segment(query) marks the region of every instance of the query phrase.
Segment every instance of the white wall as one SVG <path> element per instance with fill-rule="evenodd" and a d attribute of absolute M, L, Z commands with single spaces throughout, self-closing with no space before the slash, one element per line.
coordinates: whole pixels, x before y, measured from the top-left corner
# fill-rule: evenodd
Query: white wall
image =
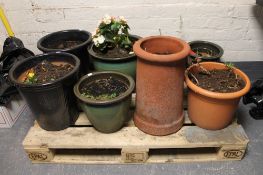
<path fill-rule="evenodd" d="M 159 35 L 159 27 L 164 35 L 173 35 L 188 41 L 200 39 L 215 42 L 222 46 L 225 51 L 224 58 L 226 61 L 251 60 L 259 60 L 263 61 L 263 7 L 255 5 L 255 0 L 157 0 L 61 0 L 0 0 L 0 4 L 4 7 L 6 14 L 17 37 L 23 40 L 25 46 L 36 53 L 40 53 L 36 47 L 37 40 L 48 33 L 64 29 L 70 29 L 75 28 L 84 29 L 92 32 L 95 28 L 99 19 L 107 13 L 114 16 L 121 15 L 126 17 L 131 28 L 131 33 L 143 36 L 155 35 Z M 0 26 L 0 51 L 2 51 L 2 46 L 6 37 L 6 33 L 1 23 Z"/>

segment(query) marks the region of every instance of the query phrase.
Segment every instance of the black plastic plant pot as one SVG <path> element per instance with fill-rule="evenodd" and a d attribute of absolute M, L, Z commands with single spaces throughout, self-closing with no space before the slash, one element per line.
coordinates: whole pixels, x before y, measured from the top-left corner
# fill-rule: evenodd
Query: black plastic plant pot
<path fill-rule="evenodd" d="M 214 43 L 206 41 L 202 41 L 199 40 L 195 41 L 189 42 L 191 49 L 196 55 L 196 56 L 190 54 L 190 60 L 188 60 L 188 64 L 190 61 L 190 63 L 195 60 L 195 59 L 197 55 L 199 59 L 202 59 L 199 61 L 204 62 L 208 62 L 206 61 L 213 62 L 220 62 L 220 58 L 221 58 L 224 52 L 223 48 L 220 46 Z"/>
<path fill-rule="evenodd" d="M 26 101 L 41 128 L 50 131 L 56 131 L 64 129 L 68 127 L 75 122 L 79 114 L 77 106 L 76 99 L 73 92 L 73 88 L 78 79 L 78 74 L 80 63 L 79 59 L 75 56 L 71 54 L 59 52 L 54 53 L 50 53 L 39 55 L 34 56 L 26 59 L 13 66 L 9 72 L 9 76 L 10 80 L 14 83 L 21 95 Z M 48 83 L 42 84 L 27 84 L 20 81 L 18 79 L 22 74 L 44 60 L 55 62 L 61 62 L 68 63 L 74 66 L 74 67 L 69 73 L 58 79 Z"/>
<path fill-rule="evenodd" d="M 73 54 L 79 58 L 81 62 L 80 71 L 81 74 L 83 75 L 87 73 L 88 73 L 90 65 L 89 64 L 89 54 L 87 50 L 87 49 L 91 43 L 92 39 L 92 36 L 90 32 L 82 30 L 74 29 L 70 30 L 65 30 L 52 33 L 49 34 L 41 38 L 37 43 L 37 45 L 38 49 L 45 53 L 51 52 L 55 52 L 60 51 L 69 53 Z M 70 42 L 76 42 L 74 45 L 69 43 Z"/>

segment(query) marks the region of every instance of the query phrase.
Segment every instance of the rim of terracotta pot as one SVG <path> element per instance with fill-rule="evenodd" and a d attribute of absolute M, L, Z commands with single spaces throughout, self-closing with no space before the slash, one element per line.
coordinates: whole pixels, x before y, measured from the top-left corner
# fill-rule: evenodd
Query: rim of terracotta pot
<path fill-rule="evenodd" d="M 135 42 L 134 46 L 133 44 L 133 49 L 136 55 L 140 58 L 142 58 L 149 61 L 156 62 L 169 62 L 181 60 L 188 56 L 190 52 L 190 47 L 188 43 L 178 38 L 171 36 L 152 36 L 148 37 L 142 38 Z M 161 42 L 166 41 L 161 45 L 164 46 L 166 45 L 165 42 L 171 42 L 174 44 L 172 45 L 177 45 L 177 48 L 180 47 L 180 49 L 176 51 L 174 51 L 174 48 L 169 50 L 172 50 L 172 54 L 158 54 L 150 52 L 148 52 L 146 47 L 143 46 L 147 43 L 153 42 L 157 42 L 155 41 Z"/>
<path fill-rule="evenodd" d="M 211 98 L 220 99 L 233 99 L 238 98 L 246 94 L 250 89 L 251 85 L 250 80 L 246 74 L 239 69 L 234 67 L 234 72 L 240 76 L 245 82 L 245 87 L 242 89 L 236 92 L 226 93 L 221 93 L 209 91 L 199 87 L 196 85 L 189 79 L 188 74 L 189 71 L 196 66 L 198 66 L 199 65 L 195 64 L 191 66 L 185 71 L 185 80 L 188 87 L 192 90 L 197 93 Z M 205 69 L 208 65 L 212 66 L 211 65 L 215 67 L 217 69 L 225 69 L 226 67 L 224 63 L 210 62 L 203 62 L 198 64 L 203 65 Z"/>
<path fill-rule="evenodd" d="M 87 74 L 84 76 L 80 78 L 80 79 L 74 87 L 74 92 L 77 97 L 82 101 L 88 104 L 95 105 L 106 105 L 111 104 L 122 101 L 124 99 L 128 97 L 132 93 L 135 86 L 135 83 L 131 76 L 119 72 L 111 71 L 102 71 L 100 72 L 95 72 Z M 87 98 L 86 98 L 80 94 L 79 87 L 80 86 L 82 82 L 92 77 L 95 77 L 103 74 L 107 74 L 109 75 L 114 74 L 116 75 L 124 78 L 129 82 L 128 89 L 123 93 L 117 97 L 109 100 L 95 100 Z"/>
<path fill-rule="evenodd" d="M 93 59 L 102 60 L 100 61 L 115 62 L 124 61 L 136 58 L 136 55 L 134 53 L 129 55 L 130 56 L 122 57 L 111 57 L 113 58 L 104 57 L 98 54 L 94 51 L 94 43 L 92 43 L 88 49 L 89 54 L 91 55 Z M 140 39 L 142 37 L 135 35 L 130 35 L 130 38 L 132 38 L 136 40 Z"/>

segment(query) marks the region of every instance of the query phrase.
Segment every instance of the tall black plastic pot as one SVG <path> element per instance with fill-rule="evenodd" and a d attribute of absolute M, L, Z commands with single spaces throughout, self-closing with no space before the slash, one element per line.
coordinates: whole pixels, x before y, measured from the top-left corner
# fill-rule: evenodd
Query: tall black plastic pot
<path fill-rule="evenodd" d="M 59 52 L 54 53 L 50 53 L 39 55 L 34 56 L 26 59 L 13 66 L 9 72 L 9 77 L 11 81 L 15 84 L 19 91 L 22 96 L 26 101 L 41 128 L 50 131 L 56 131 L 61 130 L 67 128 L 71 124 L 75 122 L 79 114 L 76 101 L 76 97 L 74 96 L 73 89 L 74 84 L 78 81 L 78 74 L 80 63 L 79 59 L 75 56 L 71 54 Z M 43 84 L 26 84 L 18 81 L 19 76 L 24 72 L 33 67 L 44 60 L 53 61 L 61 61 L 69 63 L 75 66 L 72 71 L 64 76 L 52 82 L 47 83 Z"/>
<path fill-rule="evenodd" d="M 69 53 L 73 54 L 79 58 L 81 62 L 80 69 L 80 73 L 83 75 L 87 73 L 88 73 L 90 65 L 88 64 L 90 63 L 89 58 L 89 54 L 87 50 L 87 49 L 91 43 L 92 39 L 92 36 L 90 32 L 82 30 L 74 29 L 70 30 L 65 30 L 52 33 L 49 34 L 41 38 L 37 43 L 37 45 L 38 49 L 45 53 L 51 52 L 55 52 L 60 51 Z M 65 41 L 78 41 L 82 43 L 70 48 L 66 48 L 62 49 L 54 48 L 54 44 L 55 45 L 62 42 Z"/>

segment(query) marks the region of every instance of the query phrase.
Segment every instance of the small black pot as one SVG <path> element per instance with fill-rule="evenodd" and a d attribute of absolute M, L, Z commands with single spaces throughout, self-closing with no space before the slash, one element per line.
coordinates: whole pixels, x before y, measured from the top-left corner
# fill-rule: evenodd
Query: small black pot
<path fill-rule="evenodd" d="M 52 33 L 49 34 L 43 37 L 37 42 L 37 46 L 39 50 L 43 51 L 44 53 L 61 51 L 64 52 L 70 53 L 75 55 L 79 58 L 81 62 L 80 73 L 84 75 L 84 74 L 88 73 L 89 67 L 89 55 L 87 49 L 91 42 L 92 38 L 92 36 L 90 32 L 82 30 L 74 29 L 70 30 L 65 30 Z M 81 41 L 82 43 L 71 48 L 67 48 L 63 49 L 51 48 L 57 43 L 63 42 L 61 41 Z"/>
<path fill-rule="evenodd" d="M 197 57 L 202 60 L 200 61 L 202 62 L 206 61 L 213 62 L 220 62 L 220 58 L 221 58 L 224 52 L 221 46 L 218 45 L 214 43 L 206 41 L 200 41 L 199 40 L 195 41 L 189 42 L 189 44 L 191 48 L 191 49 L 195 54 L 197 51 L 202 52 L 206 52 L 204 53 L 211 52 L 212 54 L 212 55 L 208 57 L 204 56 Z M 194 56 L 190 54 L 190 59 L 188 61 L 188 66 L 195 58 L 195 56 Z"/>
<path fill-rule="evenodd" d="M 67 128 L 71 124 L 75 122 L 79 114 L 76 101 L 76 97 L 74 96 L 73 89 L 74 84 L 78 81 L 78 74 L 80 63 L 79 59 L 75 56 L 67 53 L 58 52 L 56 53 L 50 53 L 39 55 L 34 56 L 26 59 L 13 66 L 9 72 L 9 77 L 11 81 L 15 84 L 21 94 L 28 104 L 36 119 L 41 128 L 50 131 L 54 131 L 61 130 Z M 75 66 L 72 71 L 63 77 L 51 82 L 43 84 L 25 84 L 18 81 L 19 76 L 24 72 L 33 67 L 37 64 L 44 60 L 57 61 L 61 61 L 69 63 Z"/>

